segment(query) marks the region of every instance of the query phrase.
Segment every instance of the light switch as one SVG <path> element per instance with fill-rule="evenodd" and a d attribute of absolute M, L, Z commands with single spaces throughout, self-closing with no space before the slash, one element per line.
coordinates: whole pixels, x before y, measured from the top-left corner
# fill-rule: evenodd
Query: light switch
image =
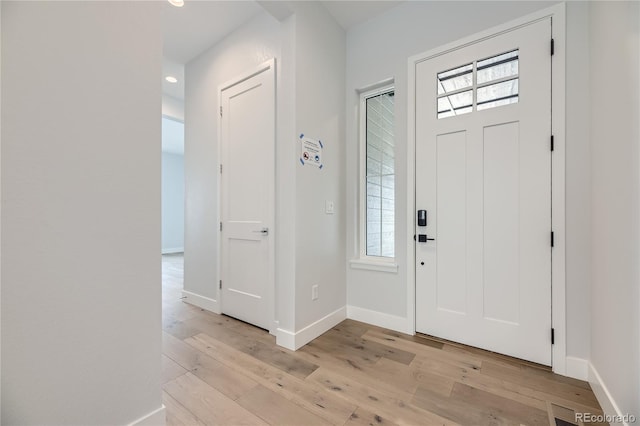
<path fill-rule="evenodd" d="M 329 200 L 326 200 L 325 203 L 325 213 L 328 214 L 334 214 L 334 202 Z"/>

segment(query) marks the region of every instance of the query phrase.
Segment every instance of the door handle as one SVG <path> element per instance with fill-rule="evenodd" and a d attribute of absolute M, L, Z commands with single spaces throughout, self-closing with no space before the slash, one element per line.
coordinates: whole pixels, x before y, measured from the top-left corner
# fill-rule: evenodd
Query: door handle
<path fill-rule="evenodd" d="M 251 232 L 255 233 L 260 233 L 266 235 L 267 235 L 269 231 L 267 227 L 265 227 L 260 230 L 254 231 Z"/>
<path fill-rule="evenodd" d="M 418 242 L 424 242 L 426 243 L 428 241 L 435 241 L 435 239 L 434 238 L 430 238 L 425 234 L 418 234 Z M 414 238 L 415 240 L 415 235 Z"/>

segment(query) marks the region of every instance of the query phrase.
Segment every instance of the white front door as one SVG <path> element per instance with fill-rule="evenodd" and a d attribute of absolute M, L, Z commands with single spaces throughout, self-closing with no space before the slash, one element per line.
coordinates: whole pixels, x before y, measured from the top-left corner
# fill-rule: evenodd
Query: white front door
<path fill-rule="evenodd" d="M 256 73 L 221 90 L 221 286 L 222 312 L 265 329 L 270 329 L 270 306 L 274 272 L 273 241 L 274 206 L 275 118 L 275 92 L 274 65 L 273 61 L 266 64 Z"/>
<path fill-rule="evenodd" d="M 549 18 L 459 48 L 421 62 L 416 68 L 416 210 L 426 210 L 426 226 L 416 226 L 416 331 L 547 365 L 551 365 L 551 47 L 551 23 Z"/>

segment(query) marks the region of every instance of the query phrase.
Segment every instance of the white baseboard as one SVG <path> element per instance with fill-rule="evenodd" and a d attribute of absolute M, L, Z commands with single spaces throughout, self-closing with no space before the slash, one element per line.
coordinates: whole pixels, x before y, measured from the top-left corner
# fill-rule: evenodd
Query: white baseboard
<path fill-rule="evenodd" d="M 295 351 L 296 350 L 295 343 L 295 333 L 291 332 L 291 331 L 280 328 L 276 329 L 276 344 L 287 349 Z"/>
<path fill-rule="evenodd" d="M 166 422 L 166 409 L 163 403 L 161 407 L 148 414 L 129 424 L 129 426 L 165 426 Z"/>
<path fill-rule="evenodd" d="M 348 305 L 347 308 L 347 318 L 366 323 L 385 328 L 403 333 L 407 333 L 407 318 L 392 315 L 359 307 Z"/>
<path fill-rule="evenodd" d="M 566 376 L 585 381 L 588 381 L 589 377 L 589 363 L 587 360 L 575 357 L 566 356 L 565 367 L 565 374 Z"/>
<path fill-rule="evenodd" d="M 617 417 L 622 420 L 623 414 L 616 403 L 598 372 L 593 364 L 589 363 L 589 369 L 588 380 L 596 397 L 602 408 L 605 416 Z M 612 425 L 619 425 L 630 426 L 627 422 L 622 421 L 618 422 L 612 421 L 607 421 Z"/>
<path fill-rule="evenodd" d="M 294 333 L 290 331 L 278 328 L 276 334 L 276 342 L 278 345 L 294 351 L 298 349 L 314 339 L 318 337 L 341 322 L 346 318 L 346 307 L 342 307 L 298 331 Z"/>
<path fill-rule="evenodd" d="M 162 254 L 166 254 L 183 253 L 184 251 L 184 247 L 180 247 L 176 248 L 172 248 L 162 249 Z"/>
<path fill-rule="evenodd" d="M 342 307 L 313 323 L 296 332 L 295 345 L 296 350 L 321 335 L 347 318 L 346 313 L 346 307 Z"/>
<path fill-rule="evenodd" d="M 279 328 L 279 321 L 277 320 L 273 320 L 271 328 L 269 329 L 269 333 L 272 335 L 277 337 L 277 332 Z"/>
<path fill-rule="evenodd" d="M 182 292 L 184 298 L 183 301 L 204 309 L 212 312 L 220 314 L 220 308 L 219 304 L 217 300 L 213 299 L 203 296 L 184 290 Z"/>

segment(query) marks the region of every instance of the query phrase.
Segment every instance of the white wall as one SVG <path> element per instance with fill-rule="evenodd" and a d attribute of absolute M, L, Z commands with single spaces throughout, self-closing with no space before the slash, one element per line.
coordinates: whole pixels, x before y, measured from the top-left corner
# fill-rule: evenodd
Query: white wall
<path fill-rule="evenodd" d="M 161 32 L 160 3 L 92 2 L 2 2 L 2 241 L 2 424 L 127 424 L 161 408 L 160 373 L 161 334 L 160 193 Z"/>
<path fill-rule="evenodd" d="M 219 86 L 226 82 L 255 68 L 272 57 L 279 61 L 281 32 L 280 24 L 273 18 L 263 13 L 238 29 L 222 41 L 190 62 L 185 67 L 185 190 L 185 266 L 184 288 L 189 301 L 199 303 L 202 299 L 190 300 L 189 292 L 205 298 L 215 305 L 218 297 L 218 278 L 217 263 L 219 244 L 218 193 L 218 136 Z"/>
<path fill-rule="evenodd" d="M 601 379 L 602 383 L 592 383 L 597 393 L 602 391 L 601 384 L 607 389 L 611 399 L 622 413 L 628 413 L 640 418 L 640 319 L 638 306 L 640 279 L 640 175 L 639 94 L 639 4 L 635 2 L 592 2 L 590 11 L 591 117 L 590 123 L 592 152 L 592 250 L 591 333 L 591 364 Z"/>
<path fill-rule="evenodd" d="M 1 264 L 0 260 L 0 375 L 1 377 L 1 367 L 2 363 L 1 359 L 2 347 L 2 332 L 1 334 L 2 326 L 2 313 L 1 308 L 2 304 L 1 297 L 2 290 L 1 279 L 2 275 Z M 2 5 L 0 2 L 0 100 L 2 99 L 2 91 L 1 89 L 2 85 L 1 81 L 2 57 L 1 53 L 2 39 Z M 1 119 L 2 115 L 1 108 L 2 102 L 0 101 L 0 200 L 2 199 L 1 182 L 1 145 L 2 136 L 1 125 Z M 2 384 L 0 379 L 0 424 L 2 417 L 2 397 L 1 392 Z M 1 207 L 0 209 L 0 242 L 1 240 Z M 2 258 L 1 255 L 1 243 L 0 246 L 0 259 Z"/>
<path fill-rule="evenodd" d="M 172 153 L 162 152 L 162 187 L 161 191 L 162 207 L 162 253 L 175 253 L 184 251 L 184 156 Z"/>
<path fill-rule="evenodd" d="M 566 225 L 566 289 L 567 355 L 588 360 L 590 351 L 590 314 L 589 310 L 591 295 L 589 290 L 591 286 L 591 198 L 591 157 L 590 132 L 588 126 L 583 125 L 589 121 L 590 110 L 589 77 L 589 39 L 588 35 L 589 17 L 589 6 L 587 2 L 573 1 L 567 3 L 567 23 L 566 75 L 571 76 L 566 79 Z"/>
<path fill-rule="evenodd" d="M 375 315 L 371 318 L 381 318 L 388 323 L 402 324 L 407 315 L 407 290 L 413 291 L 413 283 L 408 283 L 405 271 L 407 262 L 406 243 L 412 235 L 405 235 L 407 194 L 405 166 L 407 162 L 407 61 L 410 56 L 417 54 L 549 6 L 551 2 L 407 2 L 349 31 L 347 35 L 347 218 L 347 256 L 354 259 L 357 255 L 358 166 L 357 90 L 388 78 L 395 78 L 396 90 L 396 219 L 396 253 L 399 270 L 397 274 L 347 269 L 347 305 L 393 316 Z M 589 300 L 589 276 L 590 254 L 588 250 L 590 193 L 589 189 L 590 151 L 584 123 L 588 120 L 587 99 L 588 84 L 584 74 L 568 79 L 567 94 L 567 271 L 568 354 L 584 359 L 588 358 L 588 313 L 584 306 Z M 588 59 L 586 51 L 586 4 L 570 2 L 568 9 L 567 59 L 569 72 L 584 72 Z"/>
<path fill-rule="evenodd" d="M 217 191 L 218 137 L 217 133 L 218 89 L 221 84 L 252 69 L 271 57 L 276 57 L 277 89 L 276 193 L 276 285 L 275 294 L 276 328 L 288 338 L 307 326 L 341 309 L 343 317 L 346 298 L 343 238 L 345 230 L 344 205 L 344 99 L 345 33 L 323 7 L 313 3 L 287 2 L 279 5 L 290 10 L 279 16 L 281 23 L 264 13 L 239 29 L 186 66 L 186 81 L 185 162 L 187 194 L 185 249 L 185 287 L 187 300 L 201 304 L 205 297 L 210 308 L 218 310 L 217 269 L 218 245 Z M 302 132 L 325 143 L 323 170 L 299 165 L 298 136 Z M 333 215 L 324 214 L 325 200 L 335 201 L 336 211 Z M 319 300 L 311 302 L 311 287 L 319 284 Z M 284 341 L 279 337 L 279 343 L 294 346 L 293 340 Z"/>
<path fill-rule="evenodd" d="M 295 294 L 296 332 L 345 306 L 346 298 L 344 236 L 345 232 L 345 185 L 344 106 L 345 74 L 345 32 L 321 5 L 309 2 L 296 4 L 296 133 L 323 141 L 323 169 L 299 163 L 299 154 L 287 161 L 293 161 L 296 166 L 296 287 Z M 334 201 L 335 214 L 325 214 L 325 200 Z M 311 285 L 319 285 L 319 298 L 314 302 L 311 298 Z"/>
<path fill-rule="evenodd" d="M 184 121 L 184 101 L 164 93 L 162 95 L 162 115 L 170 117 L 175 119 L 179 121 Z"/>
<path fill-rule="evenodd" d="M 296 133 L 296 83 L 297 79 L 296 68 L 296 40 L 297 16 L 286 14 L 281 23 L 280 35 L 281 43 L 280 61 L 276 68 L 277 82 L 277 100 L 276 194 L 275 267 L 275 326 L 278 331 L 285 330 L 291 334 L 295 331 L 296 262 L 294 260 L 296 256 L 296 187 L 297 147 L 292 141 Z M 283 1 L 277 5 L 286 7 Z"/>

